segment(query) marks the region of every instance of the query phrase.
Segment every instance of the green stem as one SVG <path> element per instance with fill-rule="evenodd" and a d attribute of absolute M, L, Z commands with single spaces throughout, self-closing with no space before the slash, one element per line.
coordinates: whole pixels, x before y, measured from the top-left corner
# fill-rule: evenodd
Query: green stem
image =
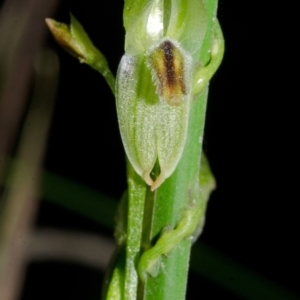
<path fill-rule="evenodd" d="M 137 266 L 140 256 L 141 243 L 142 235 L 143 224 L 144 206 L 147 188 L 146 184 L 142 178 L 136 173 L 128 161 L 127 166 L 128 188 L 128 214 L 127 229 L 126 250 L 126 254 L 124 290 L 124 300 L 128 300 L 137 299 L 138 280 Z"/>
<path fill-rule="evenodd" d="M 198 193 L 199 183 L 198 178 L 202 146 L 202 142 L 207 98 L 207 88 L 192 104 L 189 122 L 188 135 L 183 155 L 175 171 L 156 192 L 151 229 L 151 241 L 155 241 L 167 225 L 174 228 L 181 218 L 183 211 L 189 207 L 194 196 Z M 144 288 L 144 295 L 143 299 L 151 300 L 158 299 L 184 299 L 185 295 L 188 268 L 190 251 L 191 244 L 190 240 L 181 240 L 175 248 L 169 253 L 167 257 L 161 257 L 160 269 L 156 277 L 149 277 L 146 281 Z M 217 1 L 213 0 L 207 0 L 206 5 L 209 23 L 208 22 L 208 29 L 202 49 L 200 61 L 205 65 L 210 61 L 210 49 L 211 49 L 215 15 L 217 5 Z"/>
<path fill-rule="evenodd" d="M 107 64 L 104 68 L 103 65 L 102 60 L 96 59 L 99 57 L 103 58 L 101 57 L 103 56 L 101 52 L 99 52 L 99 50 L 95 48 L 98 54 L 93 62 L 87 62 L 92 68 L 100 73 L 104 77 L 112 92 L 115 96 L 115 78 L 108 66 Z"/>

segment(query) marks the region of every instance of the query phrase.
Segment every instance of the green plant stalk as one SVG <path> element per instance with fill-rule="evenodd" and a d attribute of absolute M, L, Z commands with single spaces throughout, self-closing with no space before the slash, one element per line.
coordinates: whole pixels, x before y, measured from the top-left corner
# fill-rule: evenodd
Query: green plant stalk
<path fill-rule="evenodd" d="M 145 198 L 147 189 L 146 183 L 144 181 L 135 171 L 132 167 L 128 161 L 127 163 L 128 192 L 128 205 L 127 230 L 126 247 L 126 256 L 124 286 L 124 300 L 136 299 L 137 295 L 137 291 L 139 280 L 137 270 L 137 265 L 140 255 L 142 236 L 143 222 Z"/>
<path fill-rule="evenodd" d="M 192 104 L 189 122 L 188 135 L 183 155 L 174 173 L 153 193 L 147 193 L 146 202 L 153 201 L 154 204 L 153 209 L 151 220 L 151 225 L 143 229 L 145 232 L 150 230 L 148 244 L 143 240 L 143 247 L 151 247 L 151 243 L 159 236 L 166 226 L 173 228 L 178 224 L 183 212 L 190 204 L 187 195 L 194 196 L 197 192 L 203 133 L 205 117 L 207 94 L 207 88 Z M 159 268 L 157 276 L 153 277 L 149 277 L 144 286 L 140 281 L 138 299 L 184 299 L 186 290 L 186 285 L 191 243 L 189 239 L 183 240 L 166 256 L 161 258 L 161 262 L 155 267 Z M 202 47 L 200 60 L 205 66 L 210 58 L 210 54 L 215 15 L 217 6 L 217 1 L 207 1 L 206 4 L 209 23 L 206 37 Z M 129 205 L 129 216 L 134 215 L 131 210 L 136 208 Z M 143 216 L 142 208 L 136 215 Z M 127 285 L 134 289 L 134 283 Z M 131 247 L 131 243 L 128 243 L 128 252 Z M 127 239 L 130 241 L 131 237 L 128 235 Z M 132 193 L 129 186 L 129 195 Z M 128 275 L 127 280 L 132 280 Z M 136 299 L 126 297 L 124 299 Z M 133 270 L 127 273 L 132 274 Z M 138 254 L 138 244 L 136 250 Z"/>

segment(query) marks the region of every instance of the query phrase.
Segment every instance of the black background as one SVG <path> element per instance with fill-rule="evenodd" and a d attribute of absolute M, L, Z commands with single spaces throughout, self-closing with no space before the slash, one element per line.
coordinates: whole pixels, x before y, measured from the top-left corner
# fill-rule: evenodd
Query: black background
<path fill-rule="evenodd" d="M 211 82 L 207 112 L 204 147 L 217 181 L 218 186 L 209 203 L 205 229 L 200 241 L 204 242 L 241 264 L 299 295 L 297 270 L 299 270 L 298 221 L 297 201 L 299 197 L 292 179 L 291 146 L 287 133 L 289 121 L 288 100 L 284 97 L 281 75 L 277 68 L 282 61 L 274 52 L 281 37 L 272 38 L 270 7 L 258 7 L 248 1 L 220 1 L 218 15 L 224 34 L 226 45 L 224 61 Z M 102 77 L 87 66 L 80 64 L 57 46 L 49 34 L 47 44 L 58 52 L 60 60 L 60 83 L 45 164 L 46 169 L 105 193 L 117 200 L 126 188 L 125 159 L 118 129 L 114 98 Z M 57 262 L 36 263 L 32 262 L 29 267 L 22 299 L 98 299 L 103 275 L 94 270 L 74 264 Z M 124 31 L 122 23 L 123 1 L 72 1 L 63 0 L 53 18 L 63 22 L 69 23 L 69 12 L 73 13 L 84 26 L 94 43 L 106 56 L 112 70 L 115 73 L 124 48 Z M 100 235 L 107 232 L 91 221 L 51 204 L 42 202 L 36 225 L 42 227 L 48 226 L 94 232 Z M 239 299 L 238 297 L 204 278 L 191 274 L 187 299 L 197 299 L 193 291 L 205 299 L 221 296 L 227 299 Z M 40 287 L 45 293 L 37 292 L 36 286 Z"/>

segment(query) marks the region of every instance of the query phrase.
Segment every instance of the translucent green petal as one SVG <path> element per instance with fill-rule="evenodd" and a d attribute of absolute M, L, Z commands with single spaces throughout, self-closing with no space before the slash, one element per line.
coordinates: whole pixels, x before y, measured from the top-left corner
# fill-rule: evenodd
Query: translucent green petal
<path fill-rule="evenodd" d="M 125 52 L 130 55 L 137 55 L 145 51 L 150 47 L 160 41 L 163 37 L 163 28 L 164 30 L 163 21 L 163 0 L 155 0 L 151 1 L 147 1 L 144 5 L 144 1 L 138 1 L 140 6 L 142 2 L 144 6 L 138 10 L 138 13 L 134 14 L 138 5 L 138 4 L 133 4 L 125 6 L 124 12 L 124 16 L 129 16 L 132 18 L 127 18 L 124 21 L 126 31 L 125 48 Z"/>
<path fill-rule="evenodd" d="M 157 105 L 159 101 L 158 97 L 155 93 L 155 88 L 152 82 L 151 75 L 145 64 L 145 59 L 142 55 L 133 57 L 125 54 L 122 59 L 119 66 L 116 85 L 116 100 L 119 124 L 121 135 L 127 156 L 133 167 L 138 174 L 145 178 L 148 184 L 152 184 L 151 180 L 149 176 L 157 158 L 155 131 L 154 128 L 156 124 Z M 143 80 L 138 79 L 143 78 Z"/>
<path fill-rule="evenodd" d="M 206 13 L 205 6 L 202 0 L 172 0 L 170 17 L 168 27 L 164 35 L 178 41 L 185 50 L 192 54 L 199 50 L 201 46 L 206 32 L 207 24 L 207 17 Z"/>

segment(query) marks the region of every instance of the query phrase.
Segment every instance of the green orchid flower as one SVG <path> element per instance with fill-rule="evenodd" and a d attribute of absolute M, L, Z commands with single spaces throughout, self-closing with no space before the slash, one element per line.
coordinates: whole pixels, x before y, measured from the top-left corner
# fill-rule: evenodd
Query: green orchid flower
<path fill-rule="evenodd" d="M 187 135 L 188 122 L 193 89 L 192 85 L 195 72 L 201 65 L 198 59 L 199 53 L 206 30 L 207 19 L 203 2 L 198 0 L 173 0 L 169 1 L 159 0 L 148 1 L 144 0 L 136 1 L 126 0 L 124 11 L 124 25 L 126 30 L 125 53 L 120 62 L 117 75 L 116 88 L 117 110 L 120 130 L 127 157 L 135 170 L 153 190 L 160 186 L 174 171 L 182 155 Z M 152 171 L 157 161 L 160 168 L 160 173 L 157 178 L 153 178 Z M 143 7 L 142 14 L 139 7 Z"/>

